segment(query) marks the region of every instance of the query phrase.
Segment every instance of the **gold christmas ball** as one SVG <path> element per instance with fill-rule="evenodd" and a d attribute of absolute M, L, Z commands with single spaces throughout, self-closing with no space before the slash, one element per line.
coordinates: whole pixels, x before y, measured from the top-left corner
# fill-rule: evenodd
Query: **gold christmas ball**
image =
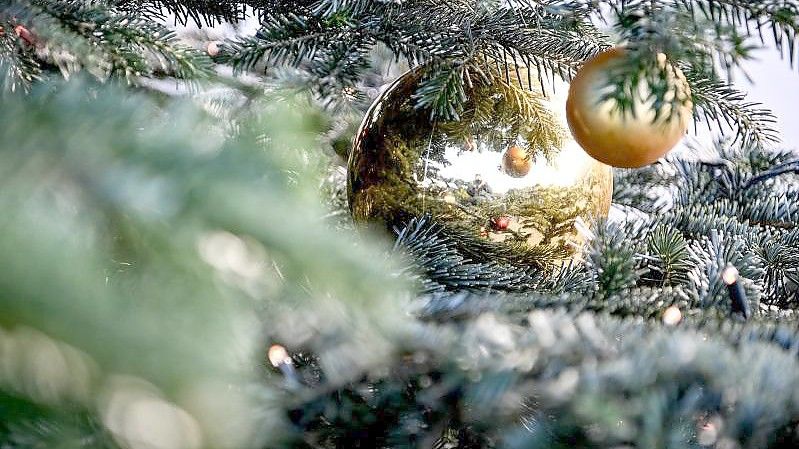
<path fill-rule="evenodd" d="M 468 259 L 544 266 L 569 260 L 579 253 L 587 223 L 608 214 L 612 192 L 612 173 L 610 167 L 591 158 L 569 136 L 564 115 L 565 97 L 547 100 L 539 93 L 495 73 L 490 82 L 474 76 L 466 89 L 466 103 L 458 121 L 431 120 L 430 109 L 415 109 L 413 96 L 424 74 L 422 68 L 404 74 L 373 103 L 356 135 L 348 164 L 348 191 L 350 210 L 355 221 L 387 229 L 404 226 L 410 218 L 429 214 L 457 242 L 458 248 Z"/>
<path fill-rule="evenodd" d="M 518 178 L 526 176 L 530 171 L 532 163 L 530 156 L 525 149 L 517 145 L 512 145 L 504 154 L 502 160 L 502 165 L 504 172 L 513 177 Z"/>
<path fill-rule="evenodd" d="M 650 89 L 645 80 L 641 80 L 634 90 L 638 93 L 633 104 L 633 113 L 618 111 L 613 100 L 603 98 L 609 91 L 609 77 L 625 63 L 625 50 L 617 47 L 599 54 L 585 63 L 571 82 L 566 108 L 568 124 L 573 136 L 586 152 L 599 161 L 616 167 L 635 168 L 650 164 L 664 155 L 678 143 L 687 131 L 692 112 L 691 92 L 688 83 L 680 69 L 668 63 L 664 54 L 658 54 L 658 65 L 666 73 L 669 89 L 665 97 L 666 103 L 658 113 L 654 97 L 650 98 Z"/>

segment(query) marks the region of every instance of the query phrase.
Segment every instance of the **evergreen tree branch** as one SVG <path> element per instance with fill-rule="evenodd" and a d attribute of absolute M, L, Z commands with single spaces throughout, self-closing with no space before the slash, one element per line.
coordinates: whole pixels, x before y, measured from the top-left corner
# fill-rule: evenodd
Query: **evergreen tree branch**
<path fill-rule="evenodd" d="M 0 66 L 0 83 L 3 92 L 13 92 L 17 90 L 28 90 L 34 82 L 42 78 L 42 69 L 40 64 L 32 54 L 32 52 L 24 47 L 19 41 L 18 37 L 12 33 L 14 26 L 10 21 L 0 21 Z"/>
<path fill-rule="evenodd" d="M 56 68 L 66 77 L 83 70 L 102 81 L 113 75 L 130 83 L 136 83 L 139 77 L 157 77 L 167 75 L 187 79 L 196 79 L 209 74 L 210 61 L 206 56 L 178 43 L 174 33 L 163 26 L 132 14 L 121 14 L 99 3 L 86 4 L 74 1 L 48 0 L 7 0 L 0 10 L 0 16 L 11 17 L 30 31 L 33 42 L 27 50 L 28 57 L 40 60 L 48 66 Z"/>
<path fill-rule="evenodd" d="M 780 140 L 773 125 L 777 120 L 770 111 L 762 108 L 760 104 L 746 101 L 744 94 L 717 80 L 709 79 L 705 75 L 688 69 L 686 76 L 691 84 L 692 94 L 698 115 L 708 122 L 715 121 L 719 126 L 736 131 L 734 141 L 739 141 L 744 146 L 761 146 L 776 142 Z"/>

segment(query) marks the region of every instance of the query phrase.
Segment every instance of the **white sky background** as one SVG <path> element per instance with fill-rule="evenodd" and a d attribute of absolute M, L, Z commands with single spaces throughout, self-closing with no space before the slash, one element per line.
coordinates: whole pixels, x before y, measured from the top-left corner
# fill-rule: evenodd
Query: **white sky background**
<path fill-rule="evenodd" d="M 754 84 L 750 84 L 743 76 L 737 76 L 735 80 L 736 87 L 740 90 L 747 93 L 747 99 L 763 103 L 764 107 L 773 111 L 778 120 L 777 127 L 781 133 L 782 142 L 781 147 L 799 150 L 799 89 L 799 71 L 796 60 L 792 70 L 787 58 L 782 60 L 777 51 L 770 48 L 753 52 L 756 58 L 745 63 L 745 69 L 752 79 Z"/>

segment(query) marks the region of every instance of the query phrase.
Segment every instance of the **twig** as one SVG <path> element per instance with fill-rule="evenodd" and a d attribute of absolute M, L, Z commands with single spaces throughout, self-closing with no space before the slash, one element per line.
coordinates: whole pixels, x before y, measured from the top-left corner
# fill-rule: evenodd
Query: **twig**
<path fill-rule="evenodd" d="M 750 179 L 744 184 L 743 189 L 744 190 L 748 189 L 754 185 L 781 175 L 788 173 L 795 173 L 799 174 L 799 160 L 794 160 L 779 165 Z"/>

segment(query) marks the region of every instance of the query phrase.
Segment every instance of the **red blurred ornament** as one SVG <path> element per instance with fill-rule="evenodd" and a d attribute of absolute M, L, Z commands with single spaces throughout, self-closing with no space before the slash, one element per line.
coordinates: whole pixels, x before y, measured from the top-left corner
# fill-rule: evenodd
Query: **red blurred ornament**
<path fill-rule="evenodd" d="M 491 224 L 492 228 L 497 231 L 502 231 L 507 230 L 510 223 L 510 217 L 506 216 L 500 216 L 492 219 Z"/>
<path fill-rule="evenodd" d="M 17 25 L 14 30 L 18 37 L 25 41 L 28 45 L 36 45 L 36 37 L 32 32 L 22 25 Z"/>

